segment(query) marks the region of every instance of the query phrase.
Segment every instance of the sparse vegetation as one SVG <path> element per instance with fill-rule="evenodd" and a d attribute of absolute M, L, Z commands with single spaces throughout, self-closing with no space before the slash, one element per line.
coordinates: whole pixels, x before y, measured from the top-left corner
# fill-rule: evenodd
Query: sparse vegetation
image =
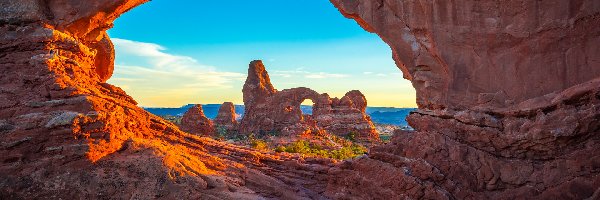
<path fill-rule="evenodd" d="M 250 142 L 251 147 L 260 150 L 268 150 L 269 148 L 269 147 L 266 141 L 258 139 L 252 139 Z"/>
<path fill-rule="evenodd" d="M 351 140 L 349 141 L 355 142 L 356 140 L 357 133 L 355 132 L 349 132 L 346 137 L 346 139 Z"/>
<path fill-rule="evenodd" d="M 280 146 L 275 149 L 275 151 L 279 152 L 298 153 L 310 156 L 338 159 L 344 159 L 353 158 L 365 154 L 368 150 L 363 146 L 353 143 L 338 149 L 328 149 L 322 146 L 303 140 L 299 140 L 289 144 L 286 147 Z"/>
<path fill-rule="evenodd" d="M 380 134 L 379 136 L 382 141 L 382 142 L 386 143 L 390 141 L 392 136 L 393 135 L 386 135 Z"/>
<path fill-rule="evenodd" d="M 274 148 L 271 148 L 272 144 L 269 139 L 258 139 L 254 134 L 250 134 L 244 140 L 238 140 L 248 145 L 253 148 L 260 150 L 272 150 L 276 152 L 299 153 L 307 156 L 329 158 L 342 160 L 356 157 L 364 154 L 367 152 L 367 148 L 363 146 L 343 138 L 332 135 L 321 139 L 324 141 L 312 142 L 305 140 L 300 140 L 284 145 L 279 145 Z"/>
<path fill-rule="evenodd" d="M 226 131 L 225 127 L 217 126 L 215 129 L 216 137 L 221 140 L 224 140 L 227 135 L 227 129 Z"/>
<path fill-rule="evenodd" d="M 181 118 L 183 117 L 179 116 L 167 115 L 164 115 L 160 116 L 160 117 L 170 122 L 178 125 L 181 124 Z"/>
<path fill-rule="evenodd" d="M 319 135 L 309 140 L 304 139 L 300 139 L 285 145 L 281 144 L 278 145 L 273 143 L 273 138 L 284 137 L 279 131 L 262 131 L 257 134 L 252 133 L 248 135 L 240 134 L 228 130 L 224 127 L 218 126 L 214 128 L 216 129 L 215 139 L 223 141 L 228 141 L 240 145 L 246 145 L 258 150 L 271 150 L 278 152 L 296 153 L 314 157 L 319 157 L 337 159 L 347 159 L 356 157 L 365 154 L 368 149 L 356 141 L 357 133 L 353 132 L 349 132 L 345 137 L 341 137 L 331 134 Z M 180 124 L 182 117 L 169 115 L 164 115 L 163 118 L 175 124 Z M 385 136 L 381 136 L 384 141 Z"/>
<path fill-rule="evenodd" d="M 274 150 L 276 152 L 285 152 L 286 151 L 286 147 L 279 145 L 281 146 L 277 146 Z"/>

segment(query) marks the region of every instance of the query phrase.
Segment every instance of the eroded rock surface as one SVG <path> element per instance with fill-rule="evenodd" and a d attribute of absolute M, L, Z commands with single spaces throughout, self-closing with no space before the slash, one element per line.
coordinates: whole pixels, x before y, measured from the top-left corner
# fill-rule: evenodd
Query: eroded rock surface
<path fill-rule="evenodd" d="M 100 199 L 105 198 L 150 199 L 250 199 L 269 198 L 292 199 L 373 199 L 431 198 L 437 199 L 596 199 L 600 196 L 599 83 L 599 2 L 592 0 L 503 1 L 331 0 L 345 16 L 353 18 L 368 31 L 375 32 L 392 47 L 397 64 L 417 90 L 419 109 L 408 120 L 417 131 L 397 134 L 392 143 L 371 149 L 369 156 L 339 164 L 323 159 L 305 159 L 291 155 L 257 151 L 220 142 L 179 131 L 177 127 L 137 107 L 135 101 L 119 88 L 105 83 L 112 71 L 113 48 L 105 32 L 120 14 L 143 2 L 135 0 L 22 0 L 16 1 L 0 0 L 0 196 L 7 199 Z M 251 89 L 268 96 L 275 91 L 265 80 Z M 257 97 L 251 105 L 260 105 L 265 100 Z"/>
<path fill-rule="evenodd" d="M 474 108 L 479 107 L 500 108 L 512 106 L 529 99 L 560 91 L 600 76 L 600 51 L 598 34 L 600 27 L 590 25 L 598 23 L 599 2 L 592 0 L 577 0 L 569 1 L 553 0 L 541 2 L 523 0 L 495 1 L 460 1 L 456 2 L 381 0 L 331 0 L 344 15 L 354 19 L 368 31 L 376 33 L 391 46 L 395 60 L 407 79 L 411 80 L 417 91 L 420 108 Z"/>
<path fill-rule="evenodd" d="M 374 195 L 388 198 L 479 199 L 571 199 L 600 198 L 600 158 L 596 153 L 600 147 L 600 37 L 600 26 L 589 26 L 600 23 L 600 3 L 590 0 L 559 1 L 409 1 L 331 0 L 344 15 L 357 21 L 365 30 L 376 33 L 391 46 L 396 63 L 416 89 L 419 109 L 408 117 L 408 122 L 417 131 L 398 134 L 393 143 L 372 149 L 368 157 L 333 168 L 327 194 L 336 198 L 369 198 Z"/>
<path fill-rule="evenodd" d="M 0 199 L 249 199 L 272 198 L 295 199 L 315 199 L 324 198 L 325 176 L 332 160 L 306 159 L 291 155 L 262 152 L 209 139 L 180 131 L 176 126 L 143 110 L 134 100 L 118 87 L 105 83 L 112 71 L 113 50 L 105 31 L 112 26 L 112 21 L 122 13 L 144 1 L 126 0 L 49 0 L 45 1 L 29 0 L 0 0 Z"/>
<path fill-rule="evenodd" d="M 346 136 L 351 133 L 356 134 L 358 140 L 373 141 L 378 141 L 379 137 L 370 118 L 365 112 L 367 101 L 365 97 L 361 92 L 356 90 L 348 92 L 342 99 L 330 98 L 328 94 L 320 94 L 313 90 L 304 87 L 288 89 L 277 91 L 271 84 L 268 73 L 261 61 L 254 61 L 249 64 L 248 76 L 243 89 L 245 108 L 245 113 L 240 125 L 239 132 L 247 134 L 256 134 L 274 132 L 280 132 L 286 135 L 297 135 L 309 132 L 317 133 L 324 130 L 330 133 L 342 136 Z M 314 102 L 312 116 L 304 115 L 300 109 L 301 103 L 308 98 Z"/>
<path fill-rule="evenodd" d="M 181 124 L 180 126 L 181 130 L 190 133 L 203 136 L 211 136 L 215 134 L 215 128 L 212 121 L 206 117 L 200 104 L 197 104 L 188 109 L 184 114 L 181 120 Z"/>
<path fill-rule="evenodd" d="M 236 118 L 235 105 L 231 102 L 224 102 L 220 107 L 216 117 L 213 121 L 215 128 L 219 129 L 222 128 L 227 131 L 229 132 L 237 130 L 237 127 L 238 123 Z"/>

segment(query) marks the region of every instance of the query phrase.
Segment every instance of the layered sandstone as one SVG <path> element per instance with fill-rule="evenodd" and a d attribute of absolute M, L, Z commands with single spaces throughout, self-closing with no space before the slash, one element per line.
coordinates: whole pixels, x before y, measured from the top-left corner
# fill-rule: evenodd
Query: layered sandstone
<path fill-rule="evenodd" d="M 269 76 L 262 61 L 254 61 L 249 64 L 248 75 L 243 88 L 245 108 L 245 113 L 240 125 L 239 132 L 247 134 L 261 134 L 273 132 L 279 132 L 285 135 L 297 135 L 311 132 L 316 133 L 324 130 L 330 133 L 342 136 L 346 136 L 351 133 L 357 134 L 357 139 L 368 141 L 378 141 L 379 137 L 370 118 L 365 112 L 367 101 L 365 97 L 361 92 L 356 90 L 349 92 L 340 99 L 334 98 L 330 98 L 328 94 L 320 94 L 313 90 L 304 87 L 287 89 L 280 91 L 276 90 L 271 83 Z M 313 116 L 305 116 L 300 109 L 301 103 L 307 99 L 313 100 Z"/>
<path fill-rule="evenodd" d="M 231 102 L 224 102 L 220 107 L 216 117 L 213 121 L 214 125 L 217 129 L 223 128 L 225 130 L 229 132 L 237 130 L 236 129 L 238 124 L 237 122 L 235 108 L 234 104 Z"/>
<path fill-rule="evenodd" d="M 394 59 L 404 74 L 406 79 L 411 80 L 417 91 L 418 103 L 421 108 L 455 108 L 486 109 L 505 108 L 516 105 L 529 99 L 560 91 L 600 76 L 598 38 L 599 27 L 591 24 L 597 24 L 599 4 L 593 0 L 578 0 L 568 1 L 554 0 L 541 2 L 516 0 L 504 1 L 453 2 L 409 1 L 390 0 L 382 1 L 358 0 L 331 0 L 345 16 L 355 19 L 365 30 L 376 33 L 392 48 Z"/>
<path fill-rule="evenodd" d="M 329 132 L 342 136 L 349 136 L 346 134 L 355 134 L 357 138 L 356 139 L 362 140 L 377 141 L 379 140 L 379 136 L 369 115 L 366 114 L 367 101 L 364 95 L 359 90 L 354 90 L 346 93 L 341 99 L 335 98 L 332 99 L 324 98 L 328 100 L 328 104 L 315 104 L 315 109 L 313 109 L 313 117 L 316 121 L 318 126 L 322 127 Z M 328 97 L 325 93 L 323 96 Z"/>
<path fill-rule="evenodd" d="M 354 19 L 366 30 L 377 34 L 393 49 L 393 57 L 406 79 L 411 80 L 416 90 L 419 109 L 408 117 L 409 123 L 417 132 L 399 133 L 393 143 L 371 150 L 369 157 L 332 169 L 328 194 L 337 198 L 361 197 L 368 198 L 374 195 L 384 197 L 451 199 L 520 199 L 528 198 L 545 199 L 571 199 L 600 198 L 600 158 L 596 154 L 600 148 L 600 28 L 590 24 L 600 24 L 600 3 L 590 0 L 559 1 L 409 1 L 331 0 L 345 16 Z M 384 187 L 388 190 L 377 190 Z"/>
<path fill-rule="evenodd" d="M 180 131 L 176 126 L 143 110 L 134 100 L 118 87 L 105 83 L 113 69 L 113 49 L 105 31 L 112 26 L 112 21 L 122 13 L 143 2 L 131 0 L 49 0 L 45 1 L 29 0 L 10 1 L 0 0 L 0 199 L 248 199 L 271 198 L 298 199 L 305 198 L 323 198 L 325 174 L 331 161 L 315 159 L 305 159 L 290 155 L 279 155 L 231 145 Z"/>
<path fill-rule="evenodd" d="M 417 89 L 419 109 L 408 119 L 417 132 L 398 133 L 390 144 L 371 149 L 370 154 L 357 160 L 334 164 L 327 160 L 309 159 L 257 151 L 220 142 L 179 131 L 177 127 L 137 107 L 135 101 L 119 88 L 105 83 L 112 71 L 113 48 L 105 32 L 120 14 L 143 2 L 134 0 L 49 0 L 45 1 L 25 0 L 15 1 L 1 0 L 0 6 L 0 156 L 0 196 L 10 199 L 60 198 L 69 199 L 131 198 L 136 199 L 248 199 L 269 198 L 292 199 L 373 199 L 429 198 L 437 199 L 597 199 L 600 195 L 600 147 L 599 130 L 600 86 L 598 62 L 600 4 L 593 0 L 501 1 L 331 0 L 343 14 L 354 19 L 367 30 L 378 34 L 393 48 L 395 62 Z M 273 87 L 263 84 L 249 90 L 275 91 Z"/>
<path fill-rule="evenodd" d="M 194 134 L 204 136 L 211 136 L 215 134 L 215 128 L 212 121 L 206 117 L 200 104 L 198 104 L 189 108 L 183 116 L 181 120 L 180 129 L 183 131 Z"/>

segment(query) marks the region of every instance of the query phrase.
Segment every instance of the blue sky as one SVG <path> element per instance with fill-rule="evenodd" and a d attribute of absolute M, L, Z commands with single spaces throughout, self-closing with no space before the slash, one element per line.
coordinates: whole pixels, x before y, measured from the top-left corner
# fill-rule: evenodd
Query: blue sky
<path fill-rule="evenodd" d="M 264 0 L 258 1 L 230 0 L 226 1 L 182 0 L 176 1 L 154 0 L 136 8 L 120 17 L 109 32 L 116 49 L 115 73 L 109 82 L 121 87 L 136 99 L 142 106 L 175 107 L 190 103 L 221 103 L 228 100 L 242 105 L 242 89 L 249 61 L 257 59 L 263 60 L 277 89 L 306 86 L 319 92 L 341 97 L 348 91 L 359 88 L 366 96 L 370 106 L 415 107 L 415 94 L 410 82 L 402 79 L 402 75 L 393 62 L 389 47 L 374 34 L 366 32 L 353 21 L 345 18 L 326 0 L 297 1 L 287 0 Z"/>

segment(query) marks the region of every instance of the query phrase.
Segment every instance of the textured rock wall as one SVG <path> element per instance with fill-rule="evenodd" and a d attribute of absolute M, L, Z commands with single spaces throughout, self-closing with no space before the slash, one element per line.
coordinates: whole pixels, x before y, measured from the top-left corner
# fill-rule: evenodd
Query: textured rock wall
<path fill-rule="evenodd" d="M 342 13 L 354 19 L 366 29 L 379 34 L 394 50 L 394 59 L 417 90 L 420 109 L 408 119 L 417 132 L 398 133 L 391 144 L 372 149 L 368 157 L 337 164 L 322 160 L 259 152 L 184 133 L 171 124 L 137 107 L 134 100 L 117 87 L 104 83 L 112 70 L 112 48 L 105 32 L 117 16 L 143 2 L 132 0 L 45 0 L 0 0 L 0 137 L 0 196 L 9 199 L 61 198 L 85 198 L 246 199 L 269 198 L 293 199 L 310 198 L 372 199 L 424 198 L 447 199 L 597 199 L 600 195 L 599 118 L 598 42 L 599 2 L 594 0 L 502 1 L 468 1 L 332 0 Z M 275 89 L 263 84 L 266 94 Z"/>
<path fill-rule="evenodd" d="M 392 0 L 331 0 L 345 16 L 356 19 L 367 31 L 376 33 L 392 47 L 395 62 L 417 89 L 418 101 L 421 108 L 467 108 L 488 107 L 492 108 L 507 107 L 518 104 L 526 100 L 562 90 L 600 76 L 600 51 L 598 34 L 600 27 L 592 25 L 598 23 L 598 13 L 600 2 L 592 0 L 551 0 L 542 2 L 529 0 L 485 1 L 457 1 L 453 2 L 410 0 L 406 1 Z"/>
<path fill-rule="evenodd" d="M 318 126 L 321 127 L 331 133 L 337 134 L 339 136 L 347 136 L 351 133 L 356 134 L 356 139 L 368 141 L 380 141 L 379 136 L 369 115 L 366 114 L 367 101 L 364 95 L 358 90 L 354 90 L 346 93 L 341 99 L 335 98 L 331 99 L 327 94 L 323 94 L 320 101 L 314 105 L 313 116 Z M 325 99 L 327 103 L 322 103 Z"/>
<path fill-rule="evenodd" d="M 325 130 L 333 134 L 344 136 L 352 132 L 357 133 L 357 139 L 368 141 L 380 141 L 370 117 L 365 112 L 367 101 L 365 97 L 361 92 L 356 90 L 349 92 L 340 99 L 334 98 L 330 98 L 328 94 L 320 94 L 313 90 L 304 87 L 288 89 L 277 91 L 272 85 L 267 71 L 261 61 L 254 61 L 249 64 L 248 76 L 243 88 L 245 108 L 245 113 L 240 125 L 239 129 L 241 133 L 249 134 L 252 133 L 257 134 L 273 132 L 273 131 L 282 133 L 286 135 L 298 135 L 302 133 L 318 132 Z M 305 117 L 300 109 L 301 102 L 307 99 L 314 101 L 312 118 Z"/>
<path fill-rule="evenodd" d="M 596 154 L 600 148 L 600 27 L 593 24 L 600 24 L 600 2 L 591 0 L 551 1 L 469 1 L 331 0 L 344 15 L 357 21 L 365 30 L 376 33 L 392 47 L 394 60 L 416 89 L 419 109 L 406 119 L 417 132 L 398 133 L 393 143 L 371 150 L 370 156 L 332 170 L 328 194 L 338 198 L 382 196 L 393 197 L 451 199 L 503 199 L 546 198 L 569 199 L 600 198 L 600 158 Z M 381 181 L 385 177 L 395 177 L 389 181 Z M 388 190 L 376 190 L 386 186 Z"/>
<path fill-rule="evenodd" d="M 67 0 L 0 0 L 0 199 L 247 199 L 270 198 L 296 199 L 307 198 L 323 198 L 325 174 L 331 161 L 315 159 L 302 159 L 296 156 L 275 154 L 235 146 L 182 132 L 174 125 L 145 111 L 136 105 L 135 101 L 119 88 L 104 82 L 112 71 L 112 46 L 105 32 L 117 16 L 143 1 L 95 0 L 91 1 Z"/>

